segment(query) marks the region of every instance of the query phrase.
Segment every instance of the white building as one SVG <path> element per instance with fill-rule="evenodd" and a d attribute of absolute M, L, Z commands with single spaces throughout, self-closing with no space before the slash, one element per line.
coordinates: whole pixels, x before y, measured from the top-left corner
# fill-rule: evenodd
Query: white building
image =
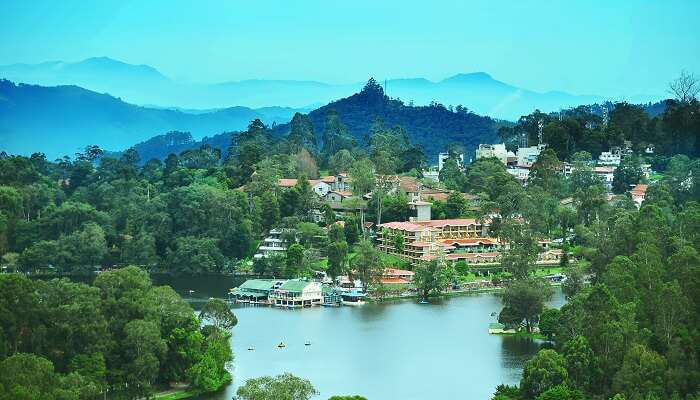
<path fill-rule="evenodd" d="M 501 161 L 506 166 L 508 162 L 508 152 L 506 149 L 505 144 L 501 143 L 502 144 L 480 144 L 476 152 L 476 159 L 487 158 L 495 157 Z"/>
<path fill-rule="evenodd" d="M 255 259 L 266 258 L 271 256 L 274 254 L 278 254 L 285 255 L 287 248 L 286 242 L 281 238 L 282 231 L 278 229 L 272 229 L 267 237 L 263 241 L 259 247 L 254 257 Z"/>
<path fill-rule="evenodd" d="M 428 170 L 423 170 L 423 175 L 424 179 L 428 179 L 437 182 L 439 181 L 439 170 L 432 168 Z"/>
<path fill-rule="evenodd" d="M 613 180 L 614 178 L 614 173 L 617 167 L 613 166 L 597 166 L 593 168 L 593 172 L 600 178 L 608 190 L 612 189 Z"/>
<path fill-rule="evenodd" d="M 522 185 L 526 185 L 528 181 L 530 169 L 528 167 L 520 166 L 515 166 L 517 167 L 513 167 L 507 168 L 507 172 L 514 176 Z"/>
<path fill-rule="evenodd" d="M 449 152 L 443 152 L 438 154 L 438 171 L 441 171 L 445 163 L 449 157 Z M 464 154 L 459 154 L 458 157 L 459 162 L 459 166 L 462 167 L 464 164 Z"/>
<path fill-rule="evenodd" d="M 543 144 L 538 146 L 522 147 L 518 148 L 516 156 L 517 158 L 517 166 L 524 166 L 528 167 L 532 166 L 541 152 L 544 148 Z"/>
<path fill-rule="evenodd" d="M 293 279 L 284 282 L 279 288 L 271 290 L 269 295 L 270 303 L 280 307 L 296 308 L 297 307 L 305 307 L 322 304 L 323 300 L 322 285 L 318 282 L 310 282 L 301 280 Z"/>
<path fill-rule="evenodd" d="M 598 164 L 603 165 L 612 165 L 619 166 L 621 161 L 621 153 L 619 149 L 615 150 L 611 148 L 611 151 L 605 152 L 601 152 L 601 153 L 598 159 Z"/>

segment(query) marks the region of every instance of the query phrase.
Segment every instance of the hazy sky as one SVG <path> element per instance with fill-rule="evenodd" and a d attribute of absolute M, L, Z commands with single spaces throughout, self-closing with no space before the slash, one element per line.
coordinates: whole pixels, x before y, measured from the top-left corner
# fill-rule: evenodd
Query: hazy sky
<path fill-rule="evenodd" d="M 275 1 L 161 1 L 149 0 L 47 1 L 1 0 L 0 5 L 0 65 L 19 62 L 34 63 L 49 60 L 75 61 L 94 56 L 107 56 L 135 64 L 149 64 L 172 78 L 201 82 L 249 79 L 306 79 L 340 83 L 363 81 L 372 76 L 377 78 L 424 77 L 435 81 L 462 72 L 486 71 L 498 79 L 533 90 L 562 90 L 580 94 L 631 96 L 637 94 L 663 94 L 667 83 L 685 69 L 700 76 L 700 0 L 676 1 L 544 1 L 408 1 L 359 0 Z"/>

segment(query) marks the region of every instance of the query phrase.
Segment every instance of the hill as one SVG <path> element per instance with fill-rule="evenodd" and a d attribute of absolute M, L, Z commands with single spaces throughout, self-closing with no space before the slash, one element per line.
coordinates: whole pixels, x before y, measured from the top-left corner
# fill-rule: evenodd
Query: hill
<path fill-rule="evenodd" d="M 382 119 L 387 127 L 399 125 L 405 129 L 411 142 L 420 146 L 428 158 L 429 163 L 435 163 L 437 153 L 445 150 L 448 144 L 457 143 L 472 151 L 479 143 L 496 141 L 496 132 L 499 122 L 487 117 L 464 111 L 452 111 L 440 105 L 424 106 L 407 106 L 400 101 L 386 97 L 380 87 L 373 90 L 364 89 L 356 94 L 321 107 L 309 113 L 319 143 L 322 142 L 326 113 L 331 110 L 337 111 L 341 120 L 350 134 L 360 143 L 364 142 L 374 120 L 378 118 Z M 134 145 L 143 160 L 154 158 L 164 159 L 170 153 L 177 153 L 206 144 L 226 151 L 231 142 L 231 133 L 223 133 L 195 141 L 189 133 L 171 132 Z M 274 136 L 279 137 L 288 133 L 289 124 L 282 124 L 273 127 Z"/>
<path fill-rule="evenodd" d="M 438 153 L 445 150 L 448 144 L 457 143 L 468 149 L 473 149 L 480 143 L 488 143 L 496 140 L 497 122 L 490 118 L 478 115 L 464 110 L 452 111 L 439 104 L 424 106 L 412 106 L 386 96 L 381 88 L 368 85 L 361 91 L 346 98 L 332 102 L 311 112 L 309 116 L 312 121 L 319 142 L 325 127 L 325 115 L 330 110 L 335 110 L 339 115 L 341 120 L 347 127 L 350 134 L 359 142 L 363 142 L 374 120 L 381 119 L 387 127 L 399 125 L 405 129 L 411 142 L 421 147 L 430 162 L 435 162 Z M 275 127 L 275 132 L 281 134 L 289 130 L 286 124 Z"/>
<path fill-rule="evenodd" d="M 134 104 L 200 109 L 222 108 L 234 104 L 257 108 L 273 106 L 306 107 L 310 104 L 324 104 L 357 93 L 362 87 L 363 83 L 332 84 L 315 81 L 277 80 L 258 79 L 206 84 L 183 83 L 168 78 L 152 67 L 144 65 L 132 65 L 105 57 L 98 57 L 74 63 L 54 62 L 35 64 L 16 64 L 0 67 L 0 76 L 13 81 L 44 85 L 75 85 L 99 92 L 112 94 Z M 418 105 L 428 105 L 433 102 L 449 105 L 462 105 L 478 114 L 514 121 L 536 109 L 547 112 L 584 104 L 600 103 L 609 99 L 593 95 L 576 95 L 560 91 L 536 92 L 500 81 L 484 72 L 458 74 L 439 81 L 431 81 L 423 78 L 391 79 L 386 81 L 387 95 Z M 662 100 L 648 96 L 632 96 L 636 103 Z"/>
<path fill-rule="evenodd" d="M 107 149 L 123 149 L 152 137 L 156 134 L 172 131 L 188 131 L 197 139 L 209 135 L 244 129 L 252 119 L 259 118 L 268 124 L 288 122 L 296 109 L 277 107 L 257 110 L 244 107 L 233 107 L 194 113 L 177 110 L 142 107 L 127 103 L 118 98 L 94 92 L 75 86 L 65 86 L 47 87 L 14 83 L 0 79 L 0 149 L 9 153 L 28 154 L 38 151 L 44 152 L 49 158 L 71 155 L 89 144 L 95 144 Z"/>

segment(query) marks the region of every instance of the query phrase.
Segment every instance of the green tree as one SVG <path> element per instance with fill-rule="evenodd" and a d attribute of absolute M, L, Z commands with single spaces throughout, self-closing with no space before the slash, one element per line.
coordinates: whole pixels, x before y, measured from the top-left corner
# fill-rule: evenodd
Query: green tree
<path fill-rule="evenodd" d="M 382 261 L 378 252 L 370 242 L 366 240 L 361 240 L 356 246 L 355 250 L 356 254 L 351 263 L 355 273 L 357 274 L 362 283 L 364 292 L 366 291 L 368 286 L 374 282 L 383 272 Z"/>
<path fill-rule="evenodd" d="M 529 279 L 515 281 L 507 287 L 502 296 L 504 307 L 499 316 L 499 322 L 509 325 L 514 325 L 525 321 L 527 332 L 532 332 L 532 326 L 538 322 L 540 315 L 543 311 L 545 301 L 552 296 L 553 291 L 546 282 L 535 279 Z"/>
<path fill-rule="evenodd" d="M 639 158 L 635 156 L 630 156 L 624 158 L 616 169 L 613 175 L 613 179 L 612 188 L 614 193 L 624 193 L 630 189 L 634 185 L 638 183 L 642 180 L 643 176 Z"/>
<path fill-rule="evenodd" d="M 277 225 L 281 217 L 280 208 L 277 198 L 271 191 L 263 193 L 261 200 L 261 217 L 263 229 L 266 231 L 268 231 Z"/>
<path fill-rule="evenodd" d="M 567 269 L 565 273 L 567 278 L 562 284 L 562 290 L 567 298 L 571 298 L 582 290 L 584 286 L 584 276 L 583 272 L 581 268 L 577 266 L 572 266 Z"/>
<path fill-rule="evenodd" d="M 357 196 L 362 196 L 372 191 L 375 185 L 375 181 L 374 166 L 369 159 L 362 159 L 354 162 L 350 170 L 350 175 L 352 178 L 352 187 L 353 193 Z"/>
<path fill-rule="evenodd" d="M 200 321 L 210 323 L 219 330 L 223 332 L 229 332 L 238 322 L 237 318 L 228 305 L 222 299 L 212 298 L 202 307 L 199 317 Z"/>
<path fill-rule="evenodd" d="M 521 389 L 526 399 L 535 399 L 543 393 L 559 385 L 564 384 L 567 380 L 568 376 L 565 359 L 554 350 L 545 349 L 540 351 L 530 360 L 525 365 L 521 382 Z"/>
<path fill-rule="evenodd" d="M 622 366 L 614 377 L 613 387 L 615 391 L 623 393 L 626 399 L 633 400 L 638 400 L 651 399 L 655 398 L 660 399 L 665 397 L 664 382 L 664 374 L 667 367 L 666 361 L 664 357 L 640 344 L 636 344 L 631 347 L 625 356 Z"/>
<path fill-rule="evenodd" d="M 297 243 L 292 243 L 288 248 L 286 254 L 286 262 L 285 275 L 292 278 L 297 276 L 303 264 L 304 252 L 304 246 Z"/>
<path fill-rule="evenodd" d="M 32 354 L 18 353 L 0 362 L 0 399 L 5 400 L 23 400 L 46 399 L 52 400 L 62 398 L 59 377 L 55 374 L 53 366 L 50 361 L 42 357 Z"/>
<path fill-rule="evenodd" d="M 445 209 L 447 218 L 457 218 L 463 215 L 466 209 L 466 203 L 461 193 L 455 191 L 449 194 L 447 198 L 446 203 Z"/>
<path fill-rule="evenodd" d="M 415 271 L 414 280 L 414 284 L 424 300 L 427 300 L 430 295 L 438 295 L 448 288 L 450 284 L 456 279 L 456 273 L 453 267 L 440 260 L 433 260 L 419 265 Z"/>
<path fill-rule="evenodd" d="M 331 242 L 328 246 L 327 250 L 328 258 L 328 272 L 330 276 L 333 280 L 344 272 L 344 268 L 347 256 L 348 248 L 347 244 L 344 240 Z"/>
<path fill-rule="evenodd" d="M 247 380 L 245 384 L 238 389 L 236 393 L 239 399 L 244 400 L 307 400 L 314 396 L 319 394 L 310 381 L 286 373 L 275 377 L 265 376 Z"/>
<path fill-rule="evenodd" d="M 595 356 L 585 337 L 579 335 L 565 343 L 562 350 L 566 363 L 568 374 L 568 378 L 571 384 L 575 387 L 585 390 L 589 389 L 597 374 L 595 362 Z"/>
<path fill-rule="evenodd" d="M 559 327 L 560 310 L 554 308 L 545 308 L 542 312 L 540 316 L 539 325 L 540 333 L 546 336 L 549 340 L 553 340 Z"/>
<path fill-rule="evenodd" d="M 158 326 L 155 322 L 137 319 L 129 322 L 124 326 L 124 333 L 125 337 L 123 342 L 125 357 L 124 371 L 126 380 L 129 384 L 129 390 L 133 395 L 142 396 L 147 395 L 150 393 L 158 375 L 161 360 L 165 355 L 167 348 L 165 341 L 160 337 L 160 330 Z"/>
<path fill-rule="evenodd" d="M 212 238 L 201 238 L 186 236 L 175 239 L 174 250 L 169 251 L 167 259 L 168 264 L 173 271 L 182 272 L 218 272 L 222 270 L 224 265 L 225 259 L 217 245 L 217 240 Z"/>

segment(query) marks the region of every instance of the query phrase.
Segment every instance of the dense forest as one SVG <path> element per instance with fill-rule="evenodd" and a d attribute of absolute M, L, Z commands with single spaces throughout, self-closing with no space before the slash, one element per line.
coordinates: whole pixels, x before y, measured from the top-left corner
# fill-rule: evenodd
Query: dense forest
<path fill-rule="evenodd" d="M 250 259 L 262 234 L 274 226 L 280 225 L 298 231 L 298 239 L 309 250 L 318 246 L 303 239 L 315 235 L 320 227 L 312 222 L 312 210 L 321 209 L 329 223 L 335 219 L 333 211 L 319 203 L 306 178 L 318 178 L 320 165 L 332 173 L 351 171 L 359 194 L 371 191 L 374 184 L 374 173 L 386 174 L 403 173 L 419 174 L 425 164 L 423 151 L 409 142 L 406 132 L 399 126 L 388 128 L 378 120 L 368 133 L 369 144 L 358 144 L 335 113 L 329 113 L 326 128 L 321 134 L 323 144 L 319 145 L 310 118 L 296 113 L 286 135 L 278 137 L 259 120 L 252 121 L 248 130 L 234 137 L 225 157 L 219 149 L 207 146 L 169 155 L 163 163 L 159 159 L 142 160 L 137 150 L 131 149 L 116 157 L 105 154 L 99 147 L 90 146 L 74 157 L 50 162 L 40 152 L 29 157 L 2 155 L 0 161 L 0 250 L 5 267 L 18 270 L 68 273 L 87 272 L 103 267 L 135 264 L 151 271 L 190 272 L 221 272 L 249 266 L 241 260 Z M 281 190 L 276 181 L 283 178 L 300 178 L 299 184 L 291 190 Z M 350 237 L 357 237 L 358 222 L 350 218 L 347 225 Z"/>
<path fill-rule="evenodd" d="M 501 323 L 512 326 L 522 325 L 531 333 L 536 325 L 552 344 L 526 363 L 520 384 L 516 386 L 498 386 L 493 400 L 558 400 L 611 399 L 615 400 L 696 399 L 700 396 L 700 231 L 700 162 L 698 158 L 698 103 L 695 97 L 676 96 L 659 116 L 650 118 L 637 107 L 619 103 L 610 114 L 610 123 L 581 124 L 571 115 L 548 120 L 544 128 L 545 138 L 560 137 L 541 153 L 531 171 L 530 182 L 521 194 L 513 197 L 515 185 L 496 196 L 495 206 L 500 208 L 499 235 L 508 239 L 512 245 L 502 262 L 513 274 L 513 279 L 502 294 L 503 308 L 498 318 Z M 634 206 L 626 195 L 606 200 L 604 190 L 588 165 L 592 152 L 609 145 L 620 144 L 622 140 L 631 140 L 635 157 L 651 160 L 663 177 L 649 186 L 640 208 Z M 531 274 L 535 239 L 552 228 L 560 230 L 567 256 L 561 259 L 568 278 L 561 287 L 569 301 L 560 309 L 546 309 L 543 302 L 553 293 L 546 284 Z M 640 174 L 615 174 L 616 186 L 625 190 L 642 179 Z M 576 167 L 571 177 L 565 181 L 557 172 L 561 169 L 559 157 L 569 159 Z M 524 129 L 540 114 L 522 118 L 516 129 Z M 559 203 L 561 196 L 571 196 L 573 207 Z M 651 155 L 644 150 L 653 145 L 656 151 Z M 624 162 L 617 170 L 630 169 Z M 471 178 L 462 184 L 471 185 Z"/>
<path fill-rule="evenodd" d="M 168 286 L 153 287 L 146 272 L 134 267 L 99 274 L 92 285 L 71 282 L 67 279 L 33 280 L 18 274 L 0 274 L 0 396 L 1 400 L 70 400 L 102 398 L 108 391 L 111 398 L 139 399 L 172 382 L 190 382 L 193 390 L 205 392 L 216 390 L 232 380 L 226 368 L 233 358 L 230 345 L 231 330 L 238 321 L 222 300 L 209 300 L 197 318 L 192 308 Z"/>
<path fill-rule="evenodd" d="M 539 322 L 540 332 L 552 340 L 553 348 L 542 350 L 525 365 L 523 379 L 518 387 L 499 386 L 493 400 L 537 399 L 542 400 L 585 399 L 645 400 L 654 399 L 696 399 L 699 394 L 700 370 L 700 257 L 700 206 L 696 179 L 692 197 L 684 187 L 678 191 L 664 183 L 652 187 L 640 210 L 620 203 L 597 210 L 594 219 L 575 227 L 575 235 L 569 244 L 581 261 L 567 273 L 568 279 L 563 288 L 569 302 L 560 309 L 543 309 L 543 302 L 551 293 L 537 280 L 525 274 L 509 286 L 503 295 L 504 307 L 498 321 L 513 324 Z M 525 241 L 516 241 L 515 250 L 505 262 L 516 271 L 518 265 L 527 270 Z M 584 275 L 589 277 L 591 285 L 584 285 Z"/>

